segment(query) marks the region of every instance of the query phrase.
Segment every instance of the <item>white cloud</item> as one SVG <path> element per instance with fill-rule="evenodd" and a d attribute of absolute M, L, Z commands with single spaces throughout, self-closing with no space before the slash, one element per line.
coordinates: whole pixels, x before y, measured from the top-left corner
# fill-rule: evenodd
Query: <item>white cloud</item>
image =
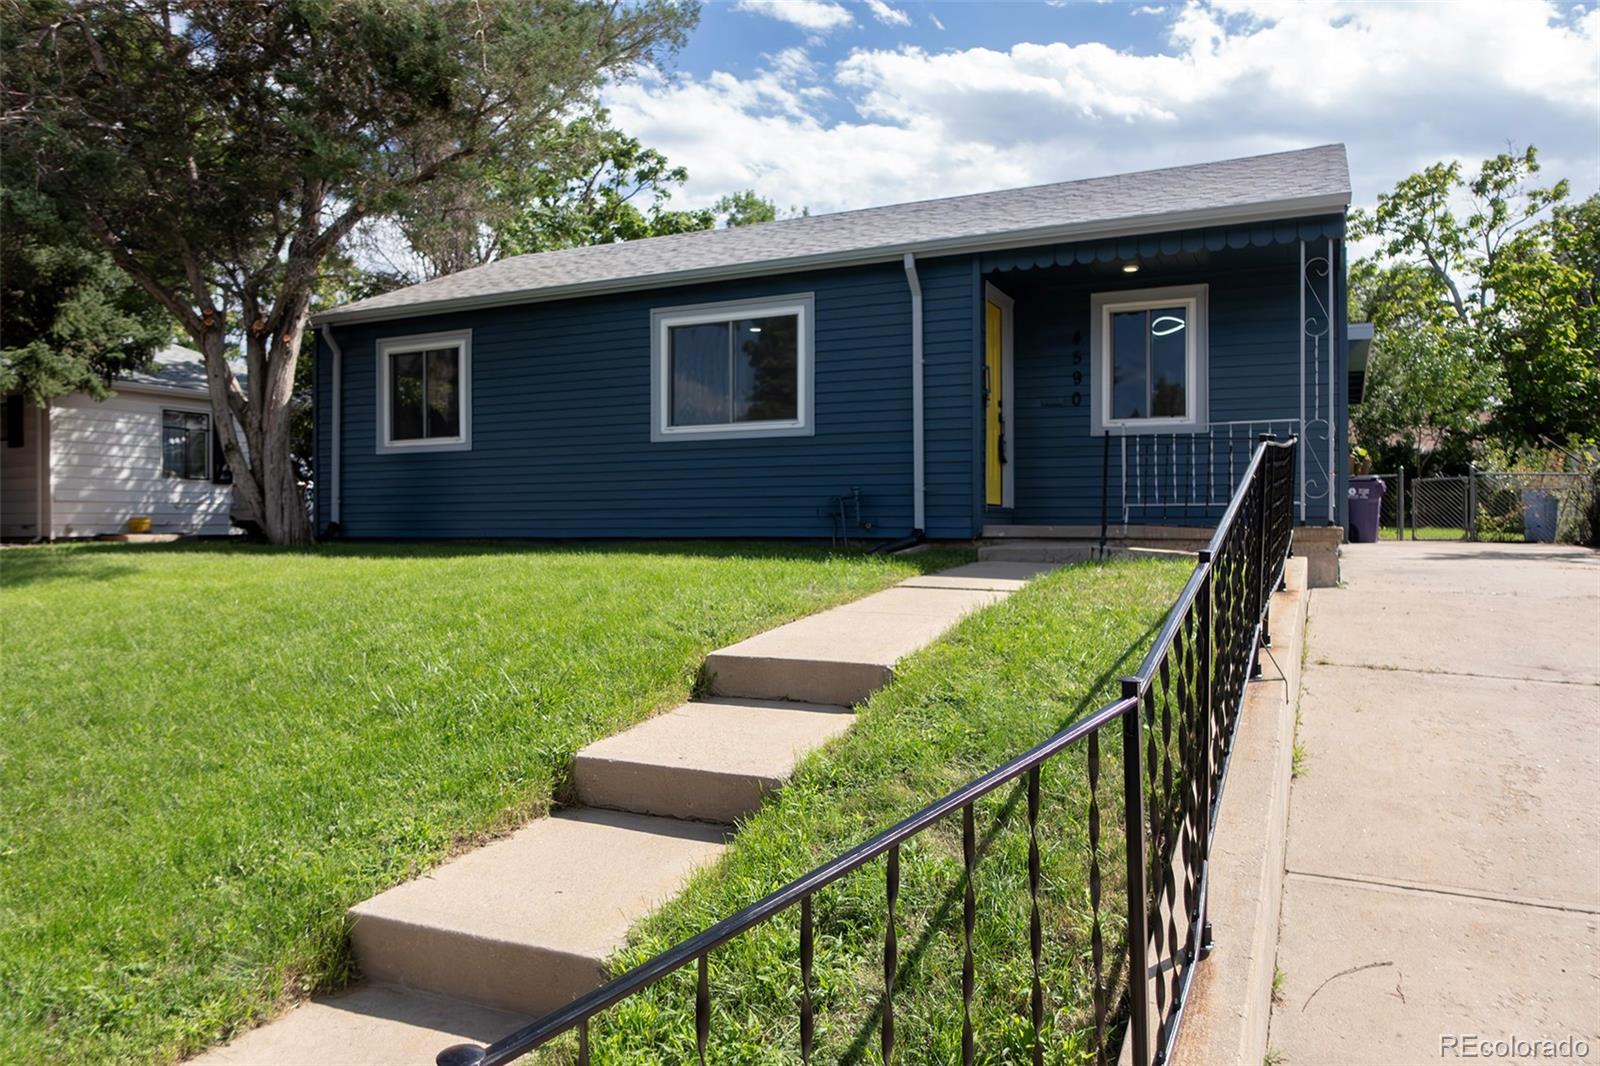
<path fill-rule="evenodd" d="M 943 30 L 946 28 L 943 22 L 938 17 L 935 13 L 929 12 L 929 21 L 936 29 Z"/>
<path fill-rule="evenodd" d="M 690 170 L 686 201 L 703 204 L 728 191 L 751 187 L 776 200 L 823 211 L 1228 157 L 1336 141 L 1349 145 L 1358 203 L 1428 162 L 1443 158 L 1482 159 L 1513 142 L 1538 144 L 1548 177 L 1568 176 L 1583 196 L 1600 184 L 1600 11 L 1564 14 L 1551 4 L 1386 5 L 1340 0 L 1281 5 L 1265 0 L 1191 0 L 1166 12 L 1166 44 L 1154 53 L 1122 51 L 1100 43 L 1024 42 L 1003 50 L 858 49 L 820 70 L 813 56 L 778 53 L 757 76 L 628 82 L 606 93 L 618 124 Z"/>
<path fill-rule="evenodd" d="M 846 8 L 833 0 L 737 0 L 736 9 L 778 19 L 817 33 L 824 33 L 853 23 L 854 17 Z"/>
<path fill-rule="evenodd" d="M 878 21 L 887 25 L 909 26 L 911 22 L 910 16 L 903 11 L 892 6 L 884 0 L 865 0 L 866 4 L 873 16 Z"/>

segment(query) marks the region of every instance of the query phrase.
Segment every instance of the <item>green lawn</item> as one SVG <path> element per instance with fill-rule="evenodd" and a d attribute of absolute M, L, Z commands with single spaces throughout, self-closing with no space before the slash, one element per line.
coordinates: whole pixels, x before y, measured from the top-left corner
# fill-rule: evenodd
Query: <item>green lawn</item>
<path fill-rule="evenodd" d="M 455 847 L 524 820 L 561 795 L 573 751 L 684 698 L 707 650 L 967 556 L 946 551 L 892 559 L 775 545 L 665 545 L 586 549 L 487 544 L 431 547 L 345 544 L 305 552 L 223 545 L 65 546 L 0 552 L 0 1043 L 6 1062 L 167 1062 L 209 1045 L 308 990 L 338 985 L 348 974 L 344 908 L 437 862 Z"/>
<path fill-rule="evenodd" d="M 1008 601 L 967 619 L 955 632 L 906 662 L 895 681 L 870 700 L 855 730 L 804 762 L 791 783 L 746 823 L 728 855 L 644 926 L 617 966 L 622 969 L 698 931 L 1041 740 L 1116 695 L 1116 677 L 1134 670 L 1193 564 L 1186 560 L 1143 560 L 1069 568 L 1038 580 Z M 898 932 L 902 967 L 895 1003 L 902 1063 L 946 1064 L 960 1060 L 961 830 L 958 816 L 903 850 Z M 1093 1031 L 1085 748 L 1079 745 L 1048 763 L 1042 777 L 1043 925 L 1049 1063 L 1084 1062 Z M 1004 788 L 978 806 L 976 1030 L 979 1062 L 1030 1062 L 1026 798 L 1021 788 Z M 817 900 L 816 999 L 819 1010 L 816 1062 L 878 1062 L 885 873 L 881 859 L 823 891 Z M 721 1063 L 798 1063 L 798 908 L 714 951 L 710 965 L 713 1005 L 710 1061 Z M 662 985 L 607 1012 L 593 1034 L 596 1062 L 672 1065 L 694 1060 L 693 966 Z M 1102 921 L 1106 970 L 1122 979 L 1121 941 L 1126 911 L 1121 823 L 1120 729 L 1112 728 L 1101 753 L 1098 795 L 1101 807 Z M 546 1061 L 571 1061 L 571 1041 L 549 1051 Z"/>
<path fill-rule="evenodd" d="M 1406 527 L 1405 536 L 1407 540 L 1463 541 L 1467 539 L 1465 530 L 1461 527 L 1424 526 L 1420 527 Z M 1514 529 L 1493 528 L 1486 525 L 1478 530 L 1478 540 L 1485 542 L 1510 543 L 1522 543 L 1527 540 L 1520 526 Z M 1379 532 L 1380 540 L 1397 540 L 1397 530 L 1392 527 L 1382 527 Z"/>

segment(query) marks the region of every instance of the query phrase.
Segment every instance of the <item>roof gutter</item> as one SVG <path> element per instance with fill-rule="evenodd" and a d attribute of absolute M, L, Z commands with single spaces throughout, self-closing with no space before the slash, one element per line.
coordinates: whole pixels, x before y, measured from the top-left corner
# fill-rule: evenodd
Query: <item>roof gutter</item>
<path fill-rule="evenodd" d="M 1221 208 L 1164 213 L 875 247 L 816 255 L 752 261 L 744 263 L 619 278 L 375 308 L 347 310 L 336 308 L 312 316 L 313 325 L 391 320 L 458 311 L 527 304 L 571 298 L 816 269 L 889 262 L 910 254 L 926 257 L 1003 250 L 1040 244 L 1153 234 L 1202 226 L 1251 223 L 1346 211 L 1351 200 L 1348 192 Z"/>
<path fill-rule="evenodd" d="M 920 538 L 926 529 L 925 512 L 924 381 L 924 331 L 923 296 L 914 255 L 909 252 L 904 254 L 903 262 L 911 297 L 912 431 L 913 463 L 913 524 L 912 537 Z"/>
<path fill-rule="evenodd" d="M 328 472 L 329 500 L 329 526 L 339 525 L 341 521 L 341 413 L 342 351 L 328 324 L 320 324 L 319 333 L 332 352 L 332 388 L 330 418 L 331 441 L 330 454 L 330 468 Z"/>

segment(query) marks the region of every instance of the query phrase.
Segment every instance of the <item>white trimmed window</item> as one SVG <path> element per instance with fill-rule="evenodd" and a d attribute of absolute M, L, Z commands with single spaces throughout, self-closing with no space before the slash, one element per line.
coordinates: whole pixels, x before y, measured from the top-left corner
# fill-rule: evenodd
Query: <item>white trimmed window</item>
<path fill-rule="evenodd" d="M 208 413 L 184 410 L 162 409 L 162 447 L 163 477 L 187 480 L 208 480 L 210 476 L 211 440 L 210 417 Z"/>
<path fill-rule="evenodd" d="M 659 309 L 652 311 L 652 440 L 699 440 L 812 435 L 813 429 L 814 297 L 809 293 L 774 298 Z"/>
<path fill-rule="evenodd" d="M 1092 395 L 1094 433 L 1199 432 L 1206 427 L 1207 333 L 1207 286 L 1198 285 L 1094 294 L 1091 299 L 1091 330 L 1097 380 Z"/>
<path fill-rule="evenodd" d="M 471 331 L 461 331 L 381 339 L 376 344 L 377 372 L 378 431 L 377 450 L 382 453 L 465 450 L 471 447 Z"/>

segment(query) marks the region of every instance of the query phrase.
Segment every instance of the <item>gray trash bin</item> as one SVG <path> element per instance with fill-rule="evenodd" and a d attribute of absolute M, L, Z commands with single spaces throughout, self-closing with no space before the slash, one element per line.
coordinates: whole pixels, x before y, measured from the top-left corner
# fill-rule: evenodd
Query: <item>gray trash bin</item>
<path fill-rule="evenodd" d="M 1350 537 L 1351 543 L 1373 543 L 1378 540 L 1382 500 L 1386 490 L 1386 484 L 1381 478 L 1372 476 L 1351 477 L 1348 494 Z"/>
<path fill-rule="evenodd" d="M 1558 499 L 1553 493 L 1537 490 L 1524 490 L 1521 494 L 1525 540 L 1530 542 L 1543 543 L 1552 543 L 1556 540 L 1558 521 Z"/>

